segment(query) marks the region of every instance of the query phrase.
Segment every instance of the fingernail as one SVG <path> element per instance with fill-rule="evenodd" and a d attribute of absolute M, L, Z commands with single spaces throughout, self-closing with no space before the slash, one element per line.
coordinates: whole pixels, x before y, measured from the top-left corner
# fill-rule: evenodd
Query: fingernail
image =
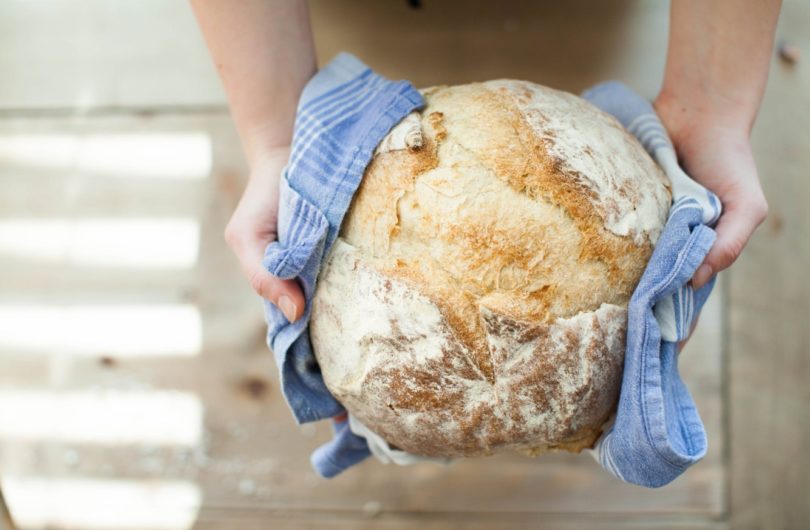
<path fill-rule="evenodd" d="M 692 285 L 693 289 L 697 289 L 701 288 L 704 284 L 708 282 L 712 274 L 712 269 L 710 265 L 703 263 L 697 270 L 692 279 Z"/>
<path fill-rule="evenodd" d="M 296 310 L 296 306 L 288 296 L 282 295 L 279 299 L 278 305 L 282 312 L 288 320 L 289 322 L 293 322 L 295 319 Z"/>

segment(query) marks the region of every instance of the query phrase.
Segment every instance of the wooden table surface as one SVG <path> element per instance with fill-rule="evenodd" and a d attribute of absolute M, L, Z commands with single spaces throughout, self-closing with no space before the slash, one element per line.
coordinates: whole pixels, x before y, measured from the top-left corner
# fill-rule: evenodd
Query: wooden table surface
<path fill-rule="evenodd" d="M 810 264 L 810 179 L 810 69 L 802 60 L 790 67 L 776 59 L 753 140 L 771 214 L 732 271 L 724 273 L 679 364 L 709 432 L 708 457 L 670 485 L 653 490 L 623 484 L 606 473 L 587 455 L 556 454 L 535 459 L 510 455 L 460 461 L 448 467 L 426 464 L 403 468 L 368 461 L 330 481 L 321 479 L 309 468 L 309 453 L 330 437 L 327 423 L 295 425 L 280 394 L 275 365 L 265 345 L 261 302 L 251 293 L 221 235 L 244 186 L 245 167 L 219 84 L 186 4 L 151 1 L 111 6 L 99 0 L 76 5 L 9 2 L 0 6 L 0 62 L 8 73 L 0 86 L 0 458 L 3 491 L 20 528 L 333 528 L 337 529 L 688 528 L 804 528 L 810 526 L 810 458 L 803 453 L 810 440 L 810 288 L 806 279 Z M 405 1 L 316 1 L 310 2 L 320 64 L 346 49 L 389 77 L 411 79 L 418 87 L 506 77 L 521 78 L 576 92 L 602 79 L 619 78 L 652 97 L 660 84 L 666 44 L 667 5 L 649 2 L 424 2 L 421 10 L 410 9 Z M 780 20 L 779 35 L 810 53 L 809 2 L 787 1 Z"/>

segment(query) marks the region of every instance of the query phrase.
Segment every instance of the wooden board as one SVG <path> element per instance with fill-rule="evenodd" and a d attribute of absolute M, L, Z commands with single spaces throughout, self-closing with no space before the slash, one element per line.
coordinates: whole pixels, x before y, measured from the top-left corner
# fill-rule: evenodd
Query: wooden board
<path fill-rule="evenodd" d="M 666 488 L 649 490 L 623 484 L 602 470 L 589 456 L 562 454 L 533 459 L 512 455 L 462 461 L 447 467 L 425 464 L 405 468 L 384 465 L 372 460 L 330 481 L 318 478 L 308 464 L 311 451 L 329 438 L 328 424 L 295 426 L 278 389 L 275 367 L 264 342 L 264 325 L 259 302 L 248 288 L 222 238 L 223 225 L 236 202 L 244 174 L 234 133 L 224 113 L 187 116 L 99 116 L 82 119 L 6 119 L 0 126 L 0 150 L 16 145 L 17 158 L 8 155 L 0 174 L 5 223 L 19 220 L 76 223 L 88 220 L 146 219 L 159 222 L 188 217 L 199 227 L 199 258 L 189 268 L 124 265 L 106 266 L 82 262 L 80 230 L 67 236 L 78 240 L 74 249 L 48 259 L 16 254 L 8 247 L 0 268 L 4 282 L 0 298 L 0 313 L 6 326 L 20 326 L 19 308 L 44 310 L 42 334 L 63 318 L 81 328 L 82 311 L 95 308 L 113 317 L 98 317 L 121 334 L 96 346 L 73 336 L 63 344 L 43 339 L 1 346 L 0 407 L 16 405 L 29 427 L 7 427 L 0 443 L 0 464 L 9 501 L 21 522 L 38 520 L 26 511 L 31 495 L 41 495 L 44 506 L 54 501 L 61 487 L 117 489 L 127 487 L 192 487 L 201 501 L 200 521 L 215 526 L 224 518 L 269 518 L 305 528 L 331 518 L 334 525 L 352 526 L 372 514 L 377 516 L 372 526 L 403 528 L 418 521 L 433 521 L 437 528 L 462 522 L 472 528 L 498 521 L 519 523 L 547 513 L 565 526 L 567 518 L 615 525 L 629 517 L 641 522 L 666 515 L 673 524 L 713 523 L 723 510 L 723 437 L 721 433 L 719 297 L 714 297 L 705 312 L 704 325 L 681 358 L 701 361 L 683 364 L 686 377 L 695 392 L 709 431 L 711 450 L 704 462 Z M 195 134 L 209 139 L 211 149 L 191 150 L 183 156 L 210 157 L 211 174 L 200 178 L 178 175 L 137 174 L 136 156 L 103 164 L 92 153 L 108 145 L 97 138 L 113 138 L 149 153 L 149 137 L 165 142 Z M 150 307 L 152 312 L 181 307 L 198 312 L 202 342 L 195 353 L 117 351 L 127 340 L 136 343 L 147 334 L 179 332 L 127 312 Z M 42 167 L 41 159 L 24 156 L 23 141 L 47 147 L 42 138 L 73 138 L 79 157 L 66 157 L 64 167 Z M 57 429 L 49 426 L 65 414 L 77 416 Z M 112 416 L 119 410 L 133 417 L 120 426 Z M 90 327 L 86 334 L 106 337 L 104 330 Z M 149 235 L 159 241 L 161 224 Z M 98 426 L 86 426 L 95 417 L 103 418 Z M 172 167 L 198 167 L 176 161 Z M 55 186 L 59 193 L 40 193 Z"/>
<path fill-rule="evenodd" d="M 810 137 L 801 117 L 810 115 L 810 76 L 805 56 L 793 68 L 776 62 L 753 140 L 772 214 L 706 308 L 696 336 L 682 355 L 682 366 L 709 432 L 710 455 L 677 482 L 656 491 L 616 483 L 587 456 L 559 455 L 535 460 L 508 456 L 462 462 L 447 468 L 425 465 L 399 469 L 369 461 L 332 481 L 319 480 L 308 465 L 310 451 L 329 438 L 327 425 L 295 426 L 279 393 L 272 359 L 265 346 L 261 309 L 220 236 L 243 187 L 244 167 L 213 70 L 188 12 L 153 2 L 127 17 L 89 2 L 72 26 L 57 23 L 65 18 L 64 6 L 46 10 L 9 1 L 2 6 L 1 57 L 11 81 L 0 86 L 0 145 L 18 142 L 14 157 L 0 149 L 0 223 L 18 219 L 56 221 L 56 230 L 74 229 L 81 220 L 129 218 L 189 221 L 200 237 L 194 266 L 97 266 L 81 247 L 31 257 L 0 250 L 0 309 L 34 308 L 31 318 L 46 323 L 27 346 L 0 344 L 0 416 L 12 405 L 17 434 L 0 428 L 0 468 L 7 497 L 29 529 L 38 527 L 35 516 L 67 496 L 78 510 L 88 501 L 92 513 L 119 503 L 159 509 L 175 519 L 152 520 L 152 527 L 249 528 L 722 528 L 801 528 L 810 524 L 810 462 L 803 450 L 810 438 L 809 379 L 810 295 L 805 277 L 810 265 L 807 168 Z M 499 77 L 523 78 L 574 91 L 611 76 L 620 78 L 652 97 L 663 69 L 667 6 L 658 3 L 614 2 L 468 2 L 463 10 L 454 3 L 427 0 L 418 12 L 401 2 L 311 1 L 320 64 L 347 48 L 390 77 L 412 79 L 418 86 Z M 140 315 L 117 328 L 113 308 L 131 309 L 150 305 L 186 326 L 201 331 L 199 347 L 184 345 L 195 353 L 138 355 L 111 353 L 123 342 L 156 346 L 148 337 L 156 322 Z M 113 315 L 104 322 L 123 339 L 64 348 L 51 338 L 62 322 L 83 322 L 106 311 Z M 779 38 L 794 41 L 807 56 L 810 7 L 805 1 L 787 1 L 780 20 Z M 100 420 L 127 409 L 132 425 L 101 424 L 98 429 L 65 427 L 58 434 L 47 426 L 80 409 Z M 106 137 L 125 147 L 118 162 L 80 155 L 80 139 Z M 161 167 L 158 133 L 193 146 Z M 97 22 L 107 27 L 92 43 L 80 40 Z M 107 502 L 92 496 L 100 491 L 123 493 Z M 138 411 L 157 411 L 149 422 Z M 150 231 L 124 232 L 135 239 Z M 133 241 L 146 255 L 150 245 Z M 20 138 L 30 144 L 20 155 Z"/>
<path fill-rule="evenodd" d="M 102 0 L 90 0 L 79 2 L 28 2 L 24 0 L 8 0 L 0 3 L 0 62 L 3 66 L 3 81 L 0 85 L 0 108 L 91 112 L 100 108 L 141 107 L 160 107 L 182 105 L 210 106 L 223 104 L 225 96 L 205 49 L 205 44 L 187 2 L 166 2 L 159 0 L 144 0 L 111 4 Z"/>
<path fill-rule="evenodd" d="M 797 45 L 804 54 L 799 62 L 792 66 L 776 59 L 772 65 L 767 92 L 753 135 L 753 144 L 763 186 L 769 205 L 769 217 L 752 239 L 727 279 L 729 298 L 729 366 L 731 469 L 731 519 L 733 527 L 743 529 L 776 528 L 807 528 L 810 524 L 810 458 L 807 453 L 810 430 L 810 285 L 807 280 L 810 269 L 810 180 L 806 177 L 810 163 L 810 61 L 810 37 L 806 30 L 810 21 L 809 2 L 785 2 L 777 31 L 777 41 Z"/>

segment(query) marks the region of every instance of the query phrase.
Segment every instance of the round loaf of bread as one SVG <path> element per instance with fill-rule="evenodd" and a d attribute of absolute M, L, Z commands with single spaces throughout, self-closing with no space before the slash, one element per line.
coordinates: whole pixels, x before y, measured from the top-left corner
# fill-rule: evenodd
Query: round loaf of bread
<path fill-rule="evenodd" d="M 622 374 L 628 302 L 666 220 L 671 198 L 669 181 L 639 143 L 614 118 L 577 96 L 524 81 L 496 80 L 465 85 L 422 89 L 427 106 L 400 122 L 379 145 L 320 273 L 311 313 L 310 338 L 325 381 L 331 392 L 356 418 L 394 447 L 416 455 L 453 457 L 483 455 L 518 449 L 533 455 L 559 449 L 577 451 L 592 446 L 616 407 Z"/>

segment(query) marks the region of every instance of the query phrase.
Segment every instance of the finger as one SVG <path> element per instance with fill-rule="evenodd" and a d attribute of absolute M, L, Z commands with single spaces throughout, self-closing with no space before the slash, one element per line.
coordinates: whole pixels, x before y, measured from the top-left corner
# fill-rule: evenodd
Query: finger
<path fill-rule="evenodd" d="M 691 281 L 693 289 L 698 289 L 707 283 L 713 275 L 727 268 L 737 259 L 756 228 L 760 225 L 767 215 L 767 204 L 763 196 L 756 196 L 743 202 L 729 204 L 725 212 L 721 216 L 716 228 L 717 238 L 703 262 L 693 276 Z"/>
<path fill-rule="evenodd" d="M 305 306 L 304 298 L 296 281 L 292 279 L 280 279 L 270 274 L 260 264 L 250 269 L 245 271 L 251 286 L 261 297 L 276 305 L 290 322 L 295 322 L 303 313 Z"/>
<path fill-rule="evenodd" d="M 303 313 L 305 306 L 305 301 L 299 285 L 294 279 L 281 279 L 269 273 L 262 264 L 264 253 L 267 243 L 259 238 L 244 237 L 238 229 L 229 228 L 226 232 L 226 239 L 239 260 L 240 265 L 252 288 L 263 298 L 276 305 L 290 322 L 296 321 Z"/>

